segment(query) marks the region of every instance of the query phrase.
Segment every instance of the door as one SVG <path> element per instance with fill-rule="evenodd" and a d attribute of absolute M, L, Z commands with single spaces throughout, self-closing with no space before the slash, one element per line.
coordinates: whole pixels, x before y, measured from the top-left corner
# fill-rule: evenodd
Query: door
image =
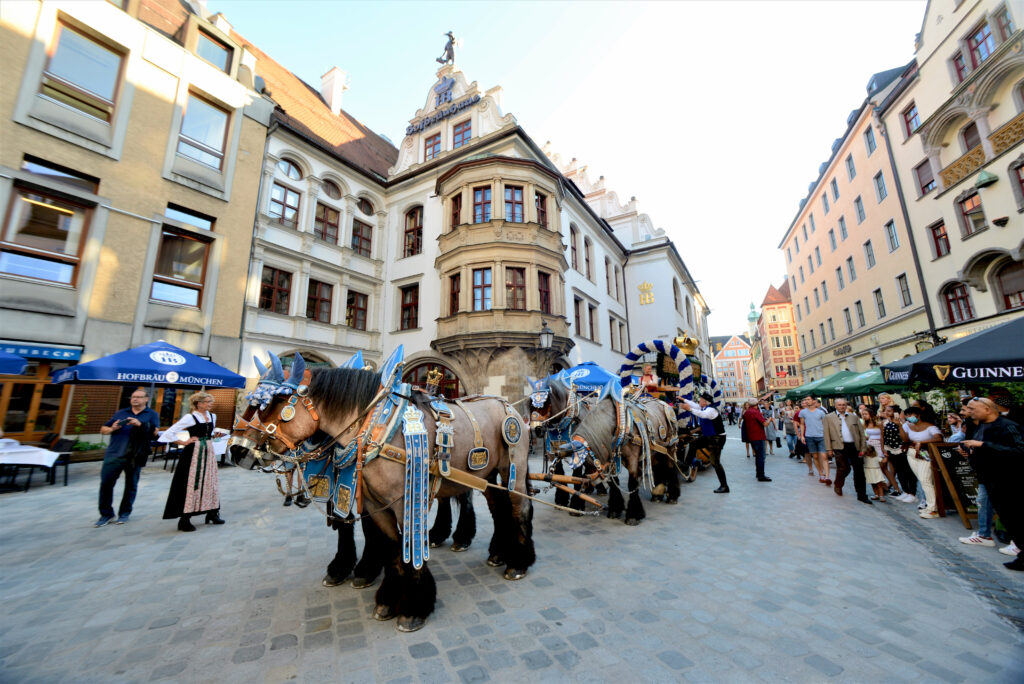
<path fill-rule="evenodd" d="M 68 365 L 64 362 L 52 362 L 48 360 L 30 360 L 25 374 L 0 376 L 0 413 L 4 437 L 15 439 L 22 443 L 40 441 L 46 433 L 59 432 L 66 410 L 69 387 L 50 383 L 50 374 Z"/>

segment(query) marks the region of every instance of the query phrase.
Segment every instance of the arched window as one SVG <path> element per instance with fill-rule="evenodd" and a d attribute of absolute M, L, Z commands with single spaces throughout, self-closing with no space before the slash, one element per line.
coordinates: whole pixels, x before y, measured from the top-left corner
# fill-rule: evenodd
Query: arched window
<path fill-rule="evenodd" d="M 677 279 L 673 278 L 673 284 L 674 306 L 675 311 L 681 313 L 682 310 L 681 307 L 680 293 Z"/>
<path fill-rule="evenodd" d="M 692 303 L 691 299 L 686 295 L 685 301 L 687 324 L 692 327 L 694 324 L 694 319 Z"/>
<path fill-rule="evenodd" d="M 341 191 L 337 184 L 329 180 L 323 181 L 323 190 L 325 195 L 332 199 L 336 200 L 341 198 Z"/>
<path fill-rule="evenodd" d="M 942 293 L 946 308 L 947 317 L 950 324 L 959 323 L 973 319 L 975 316 L 971 306 L 969 293 L 966 285 L 962 283 L 955 283 L 946 287 Z"/>
<path fill-rule="evenodd" d="M 589 280 L 593 280 L 591 267 L 592 255 L 592 246 L 589 238 L 585 237 L 584 242 L 585 275 Z"/>
<path fill-rule="evenodd" d="M 961 129 L 961 135 L 964 147 L 964 152 L 966 153 L 981 144 L 981 138 L 976 123 L 972 121 Z"/>
<path fill-rule="evenodd" d="M 619 266 L 614 266 L 614 273 L 615 295 L 616 301 L 621 301 L 620 283 L 621 273 Z"/>
<path fill-rule="evenodd" d="M 369 216 L 374 214 L 374 208 L 372 204 L 368 199 L 364 198 L 359 198 L 357 205 L 358 208 L 363 214 Z"/>
<path fill-rule="evenodd" d="M 403 257 L 407 257 L 420 254 L 422 250 L 423 212 L 423 208 L 419 206 L 410 210 L 406 215 L 403 248 Z"/>
<path fill-rule="evenodd" d="M 277 164 L 277 169 L 280 171 L 290 179 L 295 180 L 302 180 L 302 174 L 298 166 L 293 162 L 287 159 L 281 159 Z"/>
<path fill-rule="evenodd" d="M 570 241 L 571 267 L 575 270 L 579 270 L 578 262 L 577 243 L 577 230 L 574 225 L 570 225 Z"/>
<path fill-rule="evenodd" d="M 461 396 L 459 379 L 451 370 L 441 364 L 433 363 L 425 363 L 416 366 L 406 372 L 403 377 L 403 381 L 417 386 L 426 389 L 428 373 L 433 369 L 441 370 L 443 374 L 439 387 L 440 393 L 446 398 L 452 400 Z"/>
<path fill-rule="evenodd" d="M 1024 262 L 1008 262 L 995 273 L 995 282 L 997 291 L 1001 296 L 1001 307 L 1010 310 L 1024 307 Z"/>
<path fill-rule="evenodd" d="M 606 290 L 609 295 L 613 295 L 612 283 L 612 279 L 613 273 L 610 261 L 607 257 L 604 260 L 605 273 L 606 277 Z"/>

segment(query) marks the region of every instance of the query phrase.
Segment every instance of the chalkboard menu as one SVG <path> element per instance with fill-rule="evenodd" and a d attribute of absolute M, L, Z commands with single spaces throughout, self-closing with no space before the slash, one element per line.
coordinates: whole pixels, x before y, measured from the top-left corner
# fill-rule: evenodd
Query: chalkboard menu
<path fill-rule="evenodd" d="M 933 463 L 941 474 L 941 479 L 945 486 L 936 488 L 938 492 L 948 493 L 965 527 L 971 530 L 970 517 L 977 517 L 977 509 L 978 482 L 977 477 L 966 456 L 959 449 L 960 445 L 955 443 L 931 443 L 927 445 Z"/>

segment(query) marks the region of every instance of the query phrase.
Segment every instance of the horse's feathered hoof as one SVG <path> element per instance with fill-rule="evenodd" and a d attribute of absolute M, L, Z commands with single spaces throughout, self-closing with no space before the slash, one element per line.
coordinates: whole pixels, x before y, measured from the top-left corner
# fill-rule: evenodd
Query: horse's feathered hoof
<path fill-rule="evenodd" d="M 325 574 L 322 580 L 322 585 L 325 587 L 333 587 L 338 586 L 344 583 L 345 578 L 341 578 L 341 579 L 333 577 L 329 574 Z"/>
<path fill-rule="evenodd" d="M 674 499 L 666 499 L 665 503 L 670 504 L 678 504 L 678 499 L 676 498 L 672 498 Z"/>
<path fill-rule="evenodd" d="M 399 616 L 396 627 L 397 631 L 406 633 L 418 631 L 420 629 L 426 624 L 426 618 L 409 616 Z"/>
<path fill-rule="evenodd" d="M 582 517 L 583 514 L 579 512 L 574 511 L 569 513 L 569 515 L 572 517 Z"/>
<path fill-rule="evenodd" d="M 521 570 L 512 568 L 507 568 L 503 575 L 504 579 L 511 581 L 516 581 L 521 579 L 527 575 L 527 570 L 525 569 Z"/>
<path fill-rule="evenodd" d="M 432 548 L 438 548 L 442 546 L 443 542 L 444 541 L 440 542 L 430 541 L 429 543 L 429 547 Z"/>
<path fill-rule="evenodd" d="M 621 517 L 622 516 L 622 512 L 621 511 L 617 511 L 609 510 L 607 514 L 607 517 L 611 519 L 617 519 Z"/>
<path fill-rule="evenodd" d="M 640 525 L 640 519 L 627 518 L 625 521 L 625 524 L 631 526 L 636 526 Z"/>
<path fill-rule="evenodd" d="M 504 561 L 499 557 L 501 556 L 493 555 L 486 560 L 488 566 L 493 567 L 498 567 L 504 565 Z"/>
<path fill-rule="evenodd" d="M 377 605 L 374 610 L 373 615 L 373 619 L 380 621 L 387 621 L 396 617 L 396 611 L 389 606 L 383 605 Z"/>
<path fill-rule="evenodd" d="M 469 549 L 470 544 L 461 544 L 456 542 L 451 545 L 450 550 L 453 552 L 463 552 Z"/>
<path fill-rule="evenodd" d="M 374 584 L 374 578 L 357 577 L 358 576 L 353 578 L 352 583 L 352 587 L 358 589 L 368 588 Z"/>
<path fill-rule="evenodd" d="M 651 500 L 651 502 L 658 502 L 663 498 L 659 495 L 652 495 Z"/>

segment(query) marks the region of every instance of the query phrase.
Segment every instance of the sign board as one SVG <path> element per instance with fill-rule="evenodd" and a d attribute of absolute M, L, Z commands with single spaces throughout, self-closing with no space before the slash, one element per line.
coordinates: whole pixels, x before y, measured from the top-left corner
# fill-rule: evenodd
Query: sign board
<path fill-rule="evenodd" d="M 927 446 L 933 467 L 939 471 L 941 478 L 936 478 L 936 491 L 940 513 L 949 508 L 945 500 L 947 496 L 951 499 L 966 529 L 973 529 L 968 518 L 977 516 L 978 479 L 966 456 L 961 452 L 957 443 L 929 443 Z M 945 487 L 939 486 L 944 483 Z"/>
<path fill-rule="evenodd" d="M 49 345 L 41 345 L 29 343 L 0 342 L 0 350 L 12 354 L 31 359 L 39 358 L 71 361 L 81 359 L 82 348 L 61 347 Z"/>

